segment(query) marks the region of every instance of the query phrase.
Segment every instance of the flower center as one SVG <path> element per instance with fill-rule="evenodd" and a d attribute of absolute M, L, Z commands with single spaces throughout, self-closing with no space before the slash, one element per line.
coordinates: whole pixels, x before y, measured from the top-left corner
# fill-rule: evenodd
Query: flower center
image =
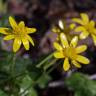
<path fill-rule="evenodd" d="M 24 38 L 26 35 L 26 31 L 23 30 L 25 29 L 17 28 L 13 31 L 13 32 L 16 37 L 19 38 Z"/>
<path fill-rule="evenodd" d="M 74 47 L 68 47 L 64 49 L 64 53 L 65 57 L 67 57 L 71 59 L 75 59 L 76 57 L 76 51 Z"/>

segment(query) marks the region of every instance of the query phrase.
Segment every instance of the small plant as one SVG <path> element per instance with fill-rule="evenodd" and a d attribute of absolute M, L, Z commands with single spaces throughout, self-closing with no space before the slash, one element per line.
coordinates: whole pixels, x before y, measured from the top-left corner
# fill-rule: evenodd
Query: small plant
<path fill-rule="evenodd" d="M 17 24 L 13 17 L 10 16 L 9 18 L 9 22 L 11 26 L 11 28 L 7 27 L 0 27 L 0 33 L 3 34 L 1 37 L 4 35 L 3 40 L 7 41 L 11 40 L 13 41 L 12 48 L 12 52 L 5 51 L 1 49 L 0 56 L 0 96 L 38 96 L 37 91 L 36 93 L 35 86 L 37 85 L 41 88 L 45 88 L 50 80 L 52 80 L 51 76 L 49 74 L 53 69 L 57 67 L 56 64 L 63 64 L 62 66 L 64 70 L 66 73 L 71 70 L 75 68 L 73 67 L 80 68 L 82 67 L 82 64 L 90 64 L 90 60 L 82 54 L 81 53 L 86 51 L 87 49 L 87 44 L 85 44 L 79 45 L 78 43 L 82 38 L 83 40 L 89 36 L 89 37 L 93 37 L 92 38 L 95 46 L 96 44 L 96 32 L 95 23 L 93 20 L 89 20 L 88 14 L 82 13 L 80 14 L 82 19 L 76 18 L 74 18 L 73 17 L 72 22 L 68 27 L 64 21 L 65 20 L 59 20 L 58 25 L 59 26 L 55 26 L 52 28 L 52 32 L 54 32 L 57 34 L 57 38 L 53 45 L 55 49 L 56 50 L 52 53 L 51 53 L 46 57 L 42 60 L 37 59 L 38 62 L 34 63 L 28 58 L 23 57 L 18 55 L 19 49 L 20 51 L 21 46 L 25 48 L 25 50 L 29 50 L 30 48 L 30 42 L 31 44 L 31 45 L 35 46 L 33 38 L 29 35 L 34 33 L 38 30 L 35 28 L 31 28 L 27 27 L 23 21 Z M 75 75 L 71 75 L 74 77 L 68 77 L 71 79 L 65 80 L 66 84 L 70 87 L 76 92 L 75 95 L 76 96 L 96 96 L 96 92 L 91 90 L 91 86 L 94 90 L 96 89 L 93 85 L 95 84 L 95 82 L 87 79 L 86 76 L 84 76 L 81 74 L 76 73 Z M 80 34 L 75 34 L 76 32 L 80 32 Z M 84 89 L 85 93 L 83 95 L 82 93 Z M 85 87 L 85 81 L 87 84 Z M 74 34 L 71 33 L 73 30 Z M 89 92 L 88 94 L 86 93 Z"/>

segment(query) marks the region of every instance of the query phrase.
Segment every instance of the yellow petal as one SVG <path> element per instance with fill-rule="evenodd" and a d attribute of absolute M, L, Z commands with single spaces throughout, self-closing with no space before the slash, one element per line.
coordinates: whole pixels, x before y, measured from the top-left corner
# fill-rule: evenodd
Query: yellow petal
<path fill-rule="evenodd" d="M 13 51 L 16 52 L 18 51 L 21 45 L 21 40 L 17 38 L 15 38 L 13 45 Z"/>
<path fill-rule="evenodd" d="M 57 52 L 53 52 L 55 53 L 53 54 L 55 58 L 64 58 L 64 56 L 63 52 L 61 52 L 55 51 Z"/>
<path fill-rule="evenodd" d="M 62 46 L 60 44 L 56 42 L 53 43 L 55 44 L 53 44 L 55 49 L 57 49 L 59 51 L 63 50 Z"/>
<path fill-rule="evenodd" d="M 22 38 L 22 42 L 26 50 L 29 50 L 29 42 L 26 38 Z"/>
<path fill-rule="evenodd" d="M 82 32 L 87 30 L 83 27 L 83 26 L 79 26 L 75 28 L 74 32 Z"/>
<path fill-rule="evenodd" d="M 96 35 L 96 28 L 94 28 L 93 31 L 94 35 Z"/>
<path fill-rule="evenodd" d="M 82 25 L 84 25 L 82 20 L 78 18 L 73 18 L 72 21 Z"/>
<path fill-rule="evenodd" d="M 73 65 L 78 68 L 81 68 L 81 66 L 77 61 L 73 60 L 72 61 Z"/>
<path fill-rule="evenodd" d="M 22 21 L 18 24 L 20 28 L 24 28 L 25 27 L 25 23 Z"/>
<path fill-rule="evenodd" d="M 95 23 L 92 19 L 89 24 L 89 28 L 90 27 L 94 28 L 95 27 Z"/>
<path fill-rule="evenodd" d="M 96 46 L 96 35 L 93 34 L 91 35 L 95 46 Z"/>
<path fill-rule="evenodd" d="M 35 33 L 36 32 L 36 28 L 27 28 L 27 32 L 28 34 L 31 33 Z"/>
<path fill-rule="evenodd" d="M 28 37 L 26 37 L 33 46 L 34 46 L 34 43 L 32 38 L 28 35 L 26 36 Z"/>
<path fill-rule="evenodd" d="M 63 68 L 66 72 L 67 71 L 70 69 L 70 66 L 68 58 L 65 58 L 63 66 Z"/>
<path fill-rule="evenodd" d="M 88 24 L 89 22 L 89 18 L 87 14 L 83 13 L 80 14 L 83 21 L 83 24 Z"/>
<path fill-rule="evenodd" d="M 70 29 L 74 29 L 76 26 L 77 25 L 73 23 L 69 25 Z"/>
<path fill-rule="evenodd" d="M 10 40 L 14 38 L 14 35 L 8 35 L 4 37 L 4 40 Z"/>
<path fill-rule="evenodd" d="M 67 39 L 64 33 L 61 33 L 60 36 L 60 38 L 62 45 L 64 48 L 69 46 Z"/>
<path fill-rule="evenodd" d="M 82 45 L 76 48 L 76 53 L 80 53 L 84 52 L 87 48 L 87 46 L 86 45 Z"/>
<path fill-rule="evenodd" d="M 53 27 L 52 30 L 52 32 L 57 33 L 61 32 L 59 31 L 61 30 L 57 27 Z"/>
<path fill-rule="evenodd" d="M 89 59 L 83 56 L 79 55 L 77 55 L 76 60 L 81 63 L 85 64 L 89 64 L 90 63 Z"/>
<path fill-rule="evenodd" d="M 78 37 L 76 35 L 71 41 L 71 43 L 70 44 L 74 47 L 76 47 L 78 42 Z"/>
<path fill-rule="evenodd" d="M 13 17 L 10 16 L 9 19 L 10 25 L 11 25 L 13 29 L 17 27 L 17 24 Z"/>
<path fill-rule="evenodd" d="M 10 29 L 8 28 L 0 28 L 0 33 L 4 34 L 8 34 L 8 32 L 6 32 Z"/>
<path fill-rule="evenodd" d="M 83 31 L 80 35 L 80 39 L 86 39 L 88 37 L 89 33 L 87 31 Z"/>

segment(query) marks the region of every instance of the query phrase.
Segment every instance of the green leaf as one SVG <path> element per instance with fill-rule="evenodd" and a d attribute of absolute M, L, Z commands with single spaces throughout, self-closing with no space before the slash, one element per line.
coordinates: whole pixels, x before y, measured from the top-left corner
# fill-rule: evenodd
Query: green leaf
<path fill-rule="evenodd" d="M 0 90 L 0 96 L 8 96 L 4 91 Z"/>
<path fill-rule="evenodd" d="M 37 93 L 37 91 L 33 88 L 32 87 L 29 91 L 27 96 L 38 96 Z"/>
<path fill-rule="evenodd" d="M 20 85 L 20 86 L 23 91 L 23 92 L 20 93 L 24 95 L 21 96 L 37 96 L 37 93 L 35 89 L 33 88 L 35 83 L 33 82 L 35 81 L 32 81 L 31 77 L 27 75 L 20 81 L 22 81 Z"/>
<path fill-rule="evenodd" d="M 18 56 L 20 57 L 16 57 L 15 66 L 14 70 L 15 69 L 14 71 L 15 75 L 22 74 L 20 73 L 25 73 L 27 70 L 27 66 L 31 64 L 32 62 L 30 59 L 26 58 L 26 59 L 22 57 Z"/>
<path fill-rule="evenodd" d="M 32 63 L 34 64 L 29 65 L 27 69 L 28 69 L 28 73 L 34 82 L 35 81 L 42 75 L 42 69 L 36 67 L 36 64 Z"/>
<path fill-rule="evenodd" d="M 38 84 L 41 88 L 45 88 L 48 83 L 51 79 L 51 78 L 47 73 L 43 73 L 37 81 Z"/>
<path fill-rule="evenodd" d="M 3 71 L 9 73 L 10 69 L 10 66 L 8 66 L 12 63 L 13 53 L 1 50 L 0 51 L 0 71 Z"/>
<path fill-rule="evenodd" d="M 22 83 L 20 84 L 21 86 L 21 88 L 25 89 L 32 85 L 34 83 L 30 77 L 31 76 L 26 75 L 22 80 Z"/>
<path fill-rule="evenodd" d="M 96 96 L 96 81 L 92 80 L 89 79 L 88 76 L 80 73 L 74 73 L 73 75 L 65 80 L 65 84 L 70 87 L 70 88 L 74 90 L 75 94 L 75 96 Z"/>

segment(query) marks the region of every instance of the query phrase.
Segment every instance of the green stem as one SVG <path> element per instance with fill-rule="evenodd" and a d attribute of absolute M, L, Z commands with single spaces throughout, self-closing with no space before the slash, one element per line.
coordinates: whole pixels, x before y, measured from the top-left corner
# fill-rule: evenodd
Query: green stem
<path fill-rule="evenodd" d="M 48 70 L 47 73 L 48 74 L 49 74 L 57 67 L 55 66 L 54 66 Z"/>
<path fill-rule="evenodd" d="M 16 54 L 13 54 L 12 63 L 10 69 L 12 77 L 14 77 L 15 72 L 15 68 L 16 58 Z"/>
<path fill-rule="evenodd" d="M 51 58 L 52 58 L 53 54 L 54 53 L 51 54 L 44 59 L 38 64 L 37 65 L 36 67 L 40 68 L 39 67 L 41 66 L 47 61 Z"/>
<path fill-rule="evenodd" d="M 59 63 L 63 62 L 61 60 L 58 64 L 54 64 L 56 65 L 54 66 L 47 71 L 47 74 L 50 74 L 59 64 Z M 58 60 L 57 58 L 56 61 Z"/>
<path fill-rule="evenodd" d="M 50 63 L 44 66 L 44 70 L 46 70 L 55 63 L 58 59 L 53 59 L 55 60 L 50 61 Z"/>

